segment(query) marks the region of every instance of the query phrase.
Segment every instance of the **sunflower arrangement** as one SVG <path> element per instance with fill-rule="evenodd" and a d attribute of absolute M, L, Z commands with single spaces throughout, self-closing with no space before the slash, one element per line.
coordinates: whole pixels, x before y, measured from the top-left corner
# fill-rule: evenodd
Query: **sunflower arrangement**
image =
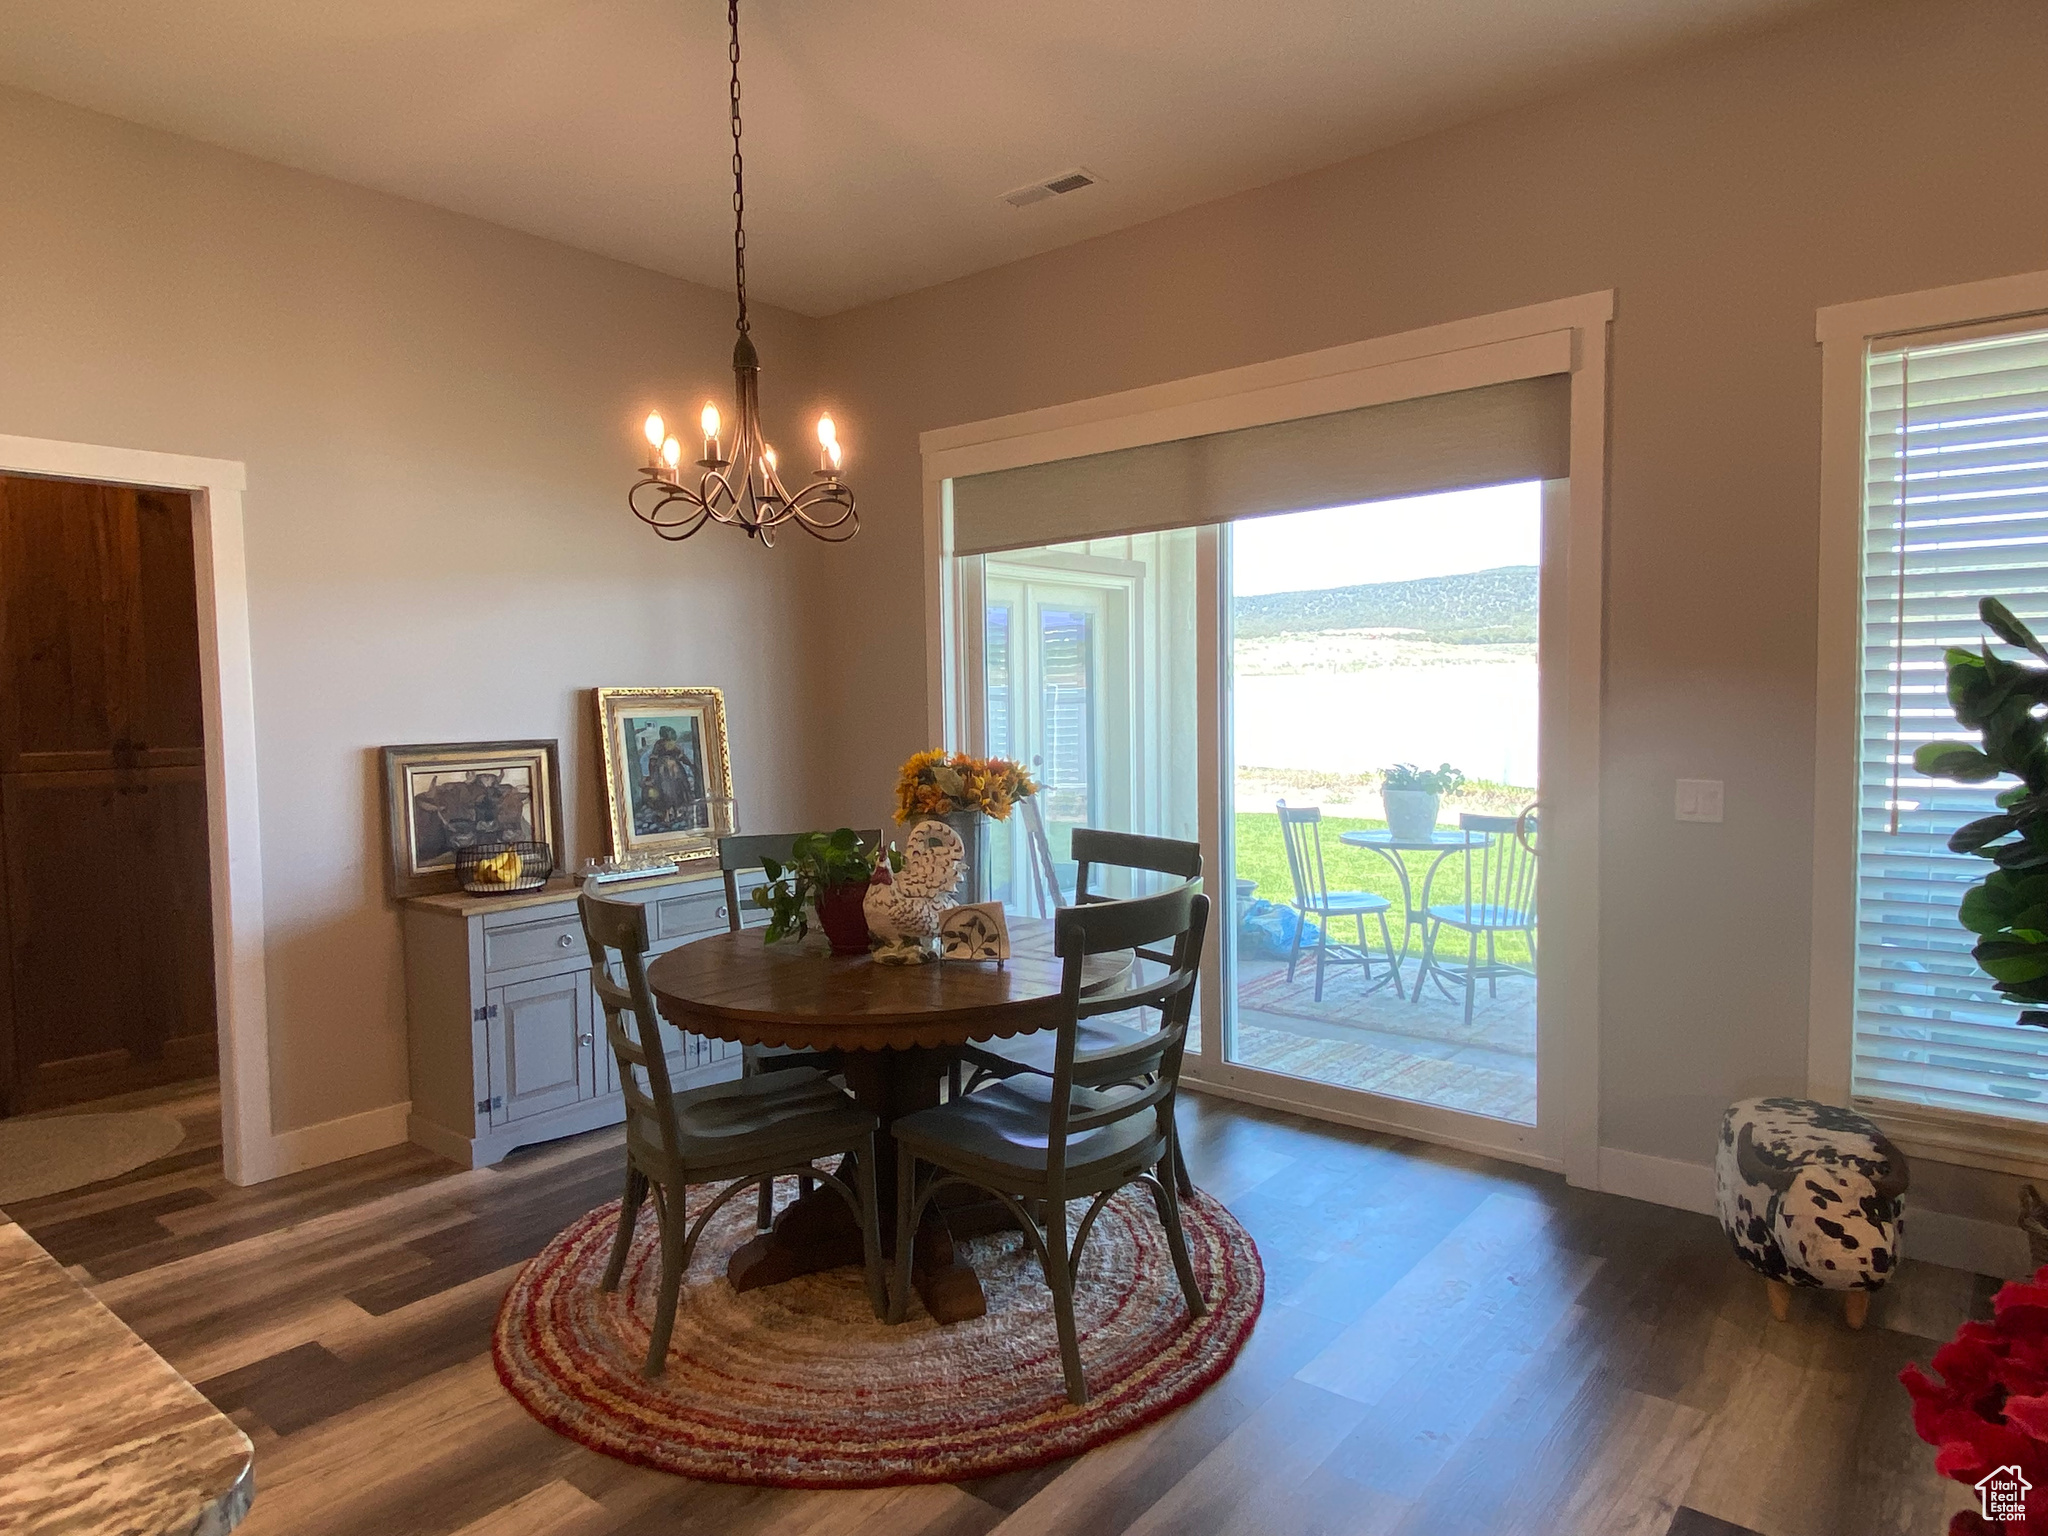
<path fill-rule="evenodd" d="M 929 750 L 914 754 L 902 766 L 897 787 L 896 819 L 900 824 L 921 816 L 943 816 L 962 811 L 980 811 L 997 820 L 1007 820 L 1016 801 L 1037 793 L 1039 787 L 1019 762 L 1002 758 L 976 758 L 966 754 Z"/>

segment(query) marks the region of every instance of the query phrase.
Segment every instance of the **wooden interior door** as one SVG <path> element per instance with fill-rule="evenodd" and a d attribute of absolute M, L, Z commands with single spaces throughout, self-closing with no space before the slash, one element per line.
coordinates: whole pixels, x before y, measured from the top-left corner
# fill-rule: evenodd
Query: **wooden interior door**
<path fill-rule="evenodd" d="M 0 984 L 0 1084 L 7 1112 L 74 1102 L 213 1073 L 217 1054 L 196 584 L 190 497 L 175 493 L 21 477 L 0 477 L 0 866 L 4 866 L 4 972 Z"/>

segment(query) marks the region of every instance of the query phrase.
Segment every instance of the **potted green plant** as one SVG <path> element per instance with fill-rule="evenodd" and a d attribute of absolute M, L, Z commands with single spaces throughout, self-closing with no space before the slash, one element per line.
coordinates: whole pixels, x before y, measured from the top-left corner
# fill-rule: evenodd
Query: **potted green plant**
<path fill-rule="evenodd" d="M 1465 776 L 1448 762 L 1433 770 L 1403 762 L 1382 771 L 1382 795 L 1388 829 L 1396 840 L 1418 842 L 1426 841 L 1435 833 L 1442 795 L 1454 792 L 1464 784 Z"/>
<path fill-rule="evenodd" d="M 1996 637 L 2031 654 L 2032 662 L 2001 658 L 1985 641 L 1977 652 L 1955 647 L 1945 653 L 1948 699 L 1959 723 L 1979 734 L 1982 747 L 1954 740 L 1925 743 L 1915 751 L 1914 764 L 1923 775 L 1966 783 L 1986 783 L 2008 773 L 2022 781 L 1996 795 L 1997 813 L 1963 825 L 1948 838 L 1949 849 L 1993 860 L 1997 867 L 1961 897 L 1959 916 L 1964 927 L 1980 936 L 1972 955 L 1999 992 L 2022 1007 L 2018 1023 L 2048 1027 L 2048 722 L 2033 712 L 2048 701 L 2048 665 L 2048 650 L 1998 599 L 1986 597 L 1979 604 L 1979 618 Z"/>
<path fill-rule="evenodd" d="M 788 864 L 766 857 L 761 863 L 769 882 L 756 889 L 751 900 L 771 913 L 764 942 L 804 937 L 809 931 L 809 915 L 814 912 L 835 954 L 867 953 L 869 939 L 863 904 L 882 850 L 868 847 L 855 830 L 843 827 L 829 833 L 809 832 L 794 839 Z M 892 869 L 898 862 L 891 852 Z"/>

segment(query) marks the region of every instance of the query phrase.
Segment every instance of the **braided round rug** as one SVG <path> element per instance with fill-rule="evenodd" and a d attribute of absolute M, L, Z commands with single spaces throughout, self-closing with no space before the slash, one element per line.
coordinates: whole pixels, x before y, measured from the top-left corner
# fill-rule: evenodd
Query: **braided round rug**
<path fill-rule="evenodd" d="M 1149 1195 L 1139 1186 L 1114 1196 L 1095 1225 L 1080 1265 L 1075 1309 L 1091 1399 L 1079 1408 L 1066 1401 L 1050 1297 L 1037 1262 L 1020 1232 L 994 1234 L 962 1243 L 989 1300 L 984 1318 L 940 1327 L 914 1299 L 905 1323 L 893 1328 L 872 1318 L 858 1269 L 833 1270 L 738 1295 L 724 1279 L 725 1256 L 753 1235 L 753 1200 L 736 1197 L 711 1221 L 686 1278 L 663 1380 L 641 1377 L 660 1269 L 655 1219 L 645 1209 L 619 1292 L 598 1291 L 616 1225 L 616 1201 L 579 1219 L 522 1269 L 503 1302 L 494 1331 L 493 1356 L 503 1385 L 538 1421 L 594 1450 L 636 1464 L 701 1479 L 794 1488 L 860 1488 L 963 1480 L 1044 1465 L 1128 1433 L 1196 1397 L 1224 1372 L 1248 1336 L 1262 1304 L 1263 1270 L 1253 1241 L 1222 1205 L 1200 1192 L 1182 1206 L 1194 1266 L 1210 1312 L 1190 1321 Z"/>

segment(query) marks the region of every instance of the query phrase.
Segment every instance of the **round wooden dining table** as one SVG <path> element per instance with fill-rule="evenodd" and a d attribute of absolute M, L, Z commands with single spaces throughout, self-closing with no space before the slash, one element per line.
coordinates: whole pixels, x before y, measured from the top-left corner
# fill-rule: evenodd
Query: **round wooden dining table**
<path fill-rule="evenodd" d="M 846 1087 L 880 1120 L 884 1138 L 896 1119 L 939 1103 L 941 1086 L 965 1043 L 1056 1027 L 1064 964 L 1053 955 L 1053 924 L 1046 920 L 1010 919 L 1012 955 L 1007 962 L 945 961 L 913 966 L 880 965 L 866 955 L 834 956 L 819 932 L 797 942 L 764 943 L 759 928 L 704 938 L 661 954 L 648 965 L 648 985 L 661 1015 L 679 1030 L 748 1045 L 838 1051 Z M 727 1278 L 742 1291 L 862 1260 L 860 1234 L 844 1202 L 822 1187 L 784 1207 L 770 1229 L 733 1252 Z M 943 1323 L 981 1316 L 987 1310 L 979 1280 L 955 1249 L 954 1240 L 1012 1224 L 1001 1202 L 965 1197 L 927 1207 L 914 1250 L 913 1281 L 929 1313 Z M 1094 995 L 1124 982 L 1135 961 L 1127 952 L 1084 960 L 1083 995 Z M 875 1173 L 885 1245 L 894 1241 L 896 1158 L 885 1140 Z"/>

